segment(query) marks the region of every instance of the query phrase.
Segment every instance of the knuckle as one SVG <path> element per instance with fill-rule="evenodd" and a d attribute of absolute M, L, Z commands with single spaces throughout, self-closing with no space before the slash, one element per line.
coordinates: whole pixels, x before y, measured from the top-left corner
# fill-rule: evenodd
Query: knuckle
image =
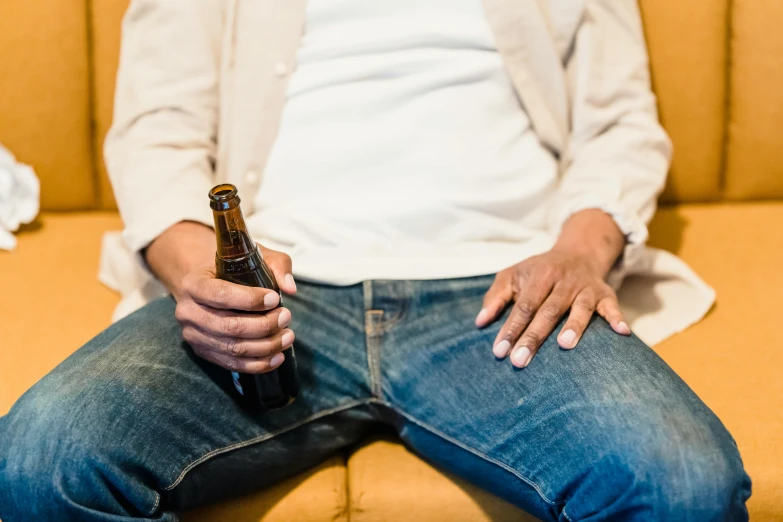
<path fill-rule="evenodd" d="M 261 332 L 261 336 L 268 336 L 273 330 L 273 326 L 272 322 L 268 316 L 268 314 L 264 314 L 259 316 L 259 320 Z"/>
<path fill-rule="evenodd" d="M 195 279 L 192 273 L 188 273 L 183 277 L 182 282 L 182 286 L 185 291 L 189 295 L 193 293 L 195 287 L 194 280 Z"/>
<path fill-rule="evenodd" d="M 523 329 L 527 323 L 527 321 L 521 318 L 511 316 L 507 321 L 503 329 L 508 335 L 514 336 L 518 335 Z"/>
<path fill-rule="evenodd" d="M 607 285 L 600 294 L 600 300 L 608 302 L 612 304 L 617 304 L 617 296 L 613 289 Z"/>
<path fill-rule="evenodd" d="M 539 270 L 542 277 L 547 280 L 552 280 L 556 278 L 557 274 L 557 266 L 550 264 L 541 264 Z"/>
<path fill-rule="evenodd" d="M 223 348 L 225 352 L 234 357 L 240 357 L 245 355 L 244 345 L 240 342 L 234 339 L 229 339 L 223 342 Z"/>
<path fill-rule="evenodd" d="M 518 312 L 527 317 L 531 316 L 536 310 L 536 306 L 532 302 L 525 300 L 518 300 L 515 305 Z"/>
<path fill-rule="evenodd" d="M 231 291 L 227 285 L 220 284 L 216 285 L 212 288 L 210 296 L 213 301 L 217 303 L 224 303 L 228 302 L 231 296 Z"/>
<path fill-rule="evenodd" d="M 244 324 L 238 317 L 230 316 L 225 318 L 222 330 L 224 333 L 232 337 L 236 337 L 242 335 L 245 329 Z"/>
<path fill-rule="evenodd" d="M 572 307 L 580 311 L 587 312 L 591 313 L 595 311 L 596 304 L 594 299 L 590 298 L 581 298 L 576 300 Z"/>
<path fill-rule="evenodd" d="M 185 304 L 179 301 L 175 309 L 175 318 L 179 323 L 183 323 L 187 321 L 189 314 Z"/>
<path fill-rule="evenodd" d="M 544 337 L 543 335 L 536 331 L 531 331 L 525 333 L 521 344 L 530 348 L 534 348 L 539 346 L 542 342 Z"/>
<path fill-rule="evenodd" d="M 236 359 L 232 358 L 221 358 L 221 365 L 228 369 L 232 371 L 239 371 L 243 370 L 241 362 Z"/>
<path fill-rule="evenodd" d="M 554 305 L 544 305 L 540 310 L 540 314 L 546 319 L 550 321 L 557 321 L 562 314 L 560 308 Z"/>
<path fill-rule="evenodd" d="M 189 344 L 194 343 L 197 338 L 195 333 L 195 329 L 188 327 L 184 327 L 182 330 L 182 336 L 185 341 Z"/>
<path fill-rule="evenodd" d="M 260 357 L 270 357 L 283 350 L 281 349 L 280 343 L 262 342 L 259 346 L 255 354 Z"/>

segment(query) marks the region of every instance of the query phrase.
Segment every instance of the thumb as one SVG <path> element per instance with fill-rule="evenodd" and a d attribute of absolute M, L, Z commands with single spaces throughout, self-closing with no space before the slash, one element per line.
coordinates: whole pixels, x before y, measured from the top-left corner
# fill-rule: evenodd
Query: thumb
<path fill-rule="evenodd" d="M 295 294 L 297 289 L 292 273 L 292 262 L 290 256 L 282 252 L 269 249 L 259 245 L 263 257 L 265 262 L 271 271 L 282 292 L 289 294 Z"/>
<path fill-rule="evenodd" d="M 485 295 L 483 302 L 483 306 L 476 319 L 476 326 L 482 328 L 493 322 L 500 314 L 513 297 L 513 292 L 510 284 L 510 280 L 506 271 L 502 271 L 496 276 L 493 283 Z"/>

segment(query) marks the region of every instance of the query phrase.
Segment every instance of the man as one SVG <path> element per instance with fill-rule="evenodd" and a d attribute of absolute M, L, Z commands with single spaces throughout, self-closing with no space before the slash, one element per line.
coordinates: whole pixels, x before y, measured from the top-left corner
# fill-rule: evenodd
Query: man
<path fill-rule="evenodd" d="M 638 260 L 669 160 L 669 142 L 657 122 L 638 10 L 633 0 L 548 1 L 470 0 L 325 1 L 134 0 L 126 17 L 114 125 L 107 144 L 107 161 L 126 228 L 124 240 L 150 271 L 123 278 L 134 297 L 149 296 L 153 275 L 174 296 L 153 301 L 99 335 L 32 388 L 0 422 L 0 515 L 6 521 L 176 520 L 174 512 L 263 487 L 314 465 L 383 423 L 392 425 L 406 444 L 430 461 L 547 520 L 682 521 L 746 520 L 750 484 L 731 436 L 715 416 L 652 350 L 631 334 L 607 279 Z M 278 294 L 214 279 L 215 242 L 206 193 L 218 180 L 238 184 L 250 230 L 287 297 L 281 309 Z M 276 367 L 295 340 L 303 387 L 295 403 L 258 416 L 238 408 L 229 395 L 230 370 L 260 374 Z"/>

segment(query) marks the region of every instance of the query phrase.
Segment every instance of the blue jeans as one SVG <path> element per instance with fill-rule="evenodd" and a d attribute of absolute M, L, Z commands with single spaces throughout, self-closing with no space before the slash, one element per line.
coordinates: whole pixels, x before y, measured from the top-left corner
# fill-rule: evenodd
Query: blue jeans
<path fill-rule="evenodd" d="M 513 503 L 541 519 L 565 521 L 746 521 L 750 484 L 733 439 L 716 416 L 652 350 L 636 338 L 618 337 L 602 319 L 595 318 L 575 351 L 561 351 L 552 335 L 527 369 L 519 371 L 492 356 L 491 345 L 503 321 L 479 331 L 473 322 L 492 277 L 431 281 L 373 281 L 344 288 L 300 283 L 298 295 L 285 299 L 292 313 L 302 387 L 299 398 L 288 407 L 258 416 L 239 409 L 230 396 L 231 374 L 196 357 L 182 340 L 171 299 L 158 300 L 101 333 L 31 388 L 0 421 L 0 517 L 4 522 L 174 520 L 178 511 L 262 488 L 312 466 L 384 425 L 393 427 L 406 444 L 425 459 Z"/>

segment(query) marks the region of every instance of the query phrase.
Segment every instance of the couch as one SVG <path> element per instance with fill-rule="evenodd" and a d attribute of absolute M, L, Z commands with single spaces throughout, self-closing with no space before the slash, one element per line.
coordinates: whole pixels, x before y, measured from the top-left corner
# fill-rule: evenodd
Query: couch
<path fill-rule="evenodd" d="M 717 292 L 718 302 L 703 321 L 654 348 L 723 420 L 736 439 L 755 486 L 749 505 L 753 521 L 783 521 L 783 352 L 778 345 L 782 322 L 778 313 L 783 295 L 783 62 L 783 4 L 778 0 L 641 0 L 662 122 L 677 148 L 668 184 L 661 198 L 661 208 L 651 225 L 651 244 L 682 256 Z M 108 325 L 119 297 L 96 281 L 102 233 L 122 227 L 101 158 L 102 141 L 110 122 L 122 16 L 128 0 L 1 0 L 0 11 L 0 141 L 38 171 L 42 184 L 42 215 L 20 231 L 17 251 L 0 253 L 0 414 L 4 414 L 23 392 L 67 356 Z M 183 515 L 184 521 L 335 521 L 372 522 L 408 520 L 479 521 L 533 520 L 514 507 L 458 479 L 439 472 L 417 458 L 392 437 L 373 440 L 266 491 Z"/>

